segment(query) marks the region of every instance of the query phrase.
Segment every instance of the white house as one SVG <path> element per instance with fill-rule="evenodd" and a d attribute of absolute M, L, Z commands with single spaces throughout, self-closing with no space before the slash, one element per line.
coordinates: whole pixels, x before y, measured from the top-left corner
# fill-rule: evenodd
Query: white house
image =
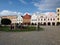
<path fill-rule="evenodd" d="M 42 25 L 46 25 L 46 20 L 47 22 L 46 17 L 46 15 L 41 13 L 41 14 L 38 15 L 38 23 Z"/>
<path fill-rule="evenodd" d="M 56 14 L 52 12 L 50 12 L 46 15 L 47 14 L 39 14 L 38 19 L 39 23 L 42 25 L 56 25 L 57 24 L 56 19 L 57 21 Z"/>
<path fill-rule="evenodd" d="M 56 25 L 57 24 L 56 19 L 57 21 L 56 14 L 52 12 L 49 12 L 47 15 L 43 13 L 36 15 L 37 14 L 33 14 L 31 17 L 31 23 L 37 24 L 38 23 L 41 25 Z"/>
<path fill-rule="evenodd" d="M 56 20 L 57 22 L 57 18 L 56 14 L 55 14 L 51 12 L 47 15 L 47 17 L 46 21 L 47 19 L 46 24 L 49 25 L 56 25 L 57 24 Z"/>
<path fill-rule="evenodd" d="M 18 15 L 17 18 L 17 23 L 23 23 L 23 19 L 21 15 Z"/>
<path fill-rule="evenodd" d="M 31 24 L 34 23 L 32 24 L 37 24 L 37 15 L 34 13 L 31 17 Z"/>

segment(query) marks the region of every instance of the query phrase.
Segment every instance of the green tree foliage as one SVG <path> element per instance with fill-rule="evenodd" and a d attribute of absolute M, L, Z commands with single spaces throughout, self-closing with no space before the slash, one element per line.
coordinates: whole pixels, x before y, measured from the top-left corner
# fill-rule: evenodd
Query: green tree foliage
<path fill-rule="evenodd" d="M 1 24 L 6 25 L 10 25 L 11 24 L 11 20 L 9 19 L 2 19 L 1 22 Z"/>

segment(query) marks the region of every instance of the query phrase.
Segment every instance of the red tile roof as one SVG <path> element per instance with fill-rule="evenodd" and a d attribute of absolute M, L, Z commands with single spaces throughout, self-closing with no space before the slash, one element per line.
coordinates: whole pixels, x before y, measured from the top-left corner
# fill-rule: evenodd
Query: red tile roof
<path fill-rule="evenodd" d="M 29 14 L 25 14 L 27 15 L 23 16 L 23 19 L 31 19 L 31 16 Z"/>

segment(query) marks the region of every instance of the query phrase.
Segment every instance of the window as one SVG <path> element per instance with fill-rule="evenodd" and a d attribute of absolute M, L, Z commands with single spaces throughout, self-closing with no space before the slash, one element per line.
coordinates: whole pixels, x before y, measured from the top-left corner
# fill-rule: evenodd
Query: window
<path fill-rule="evenodd" d="M 42 22 L 42 19 L 41 20 Z"/>
<path fill-rule="evenodd" d="M 59 17 L 59 14 L 58 15 Z"/>
<path fill-rule="evenodd" d="M 59 13 L 59 8 L 58 11 Z"/>
<path fill-rule="evenodd" d="M 51 20 L 52 22 L 52 17 Z"/>
<path fill-rule="evenodd" d="M 49 20 L 49 19 L 48 18 L 48 20 Z"/>
<path fill-rule="evenodd" d="M 59 20 L 59 18 L 56 19 Z"/>
<path fill-rule="evenodd" d="M 45 18 L 44 21 L 46 20 Z"/>
<path fill-rule="evenodd" d="M 22 21 L 22 20 L 21 19 L 21 21 Z"/>
<path fill-rule="evenodd" d="M 32 19 L 32 21 L 37 21 L 37 19 Z"/>
<path fill-rule="evenodd" d="M 55 20 L 54 18 L 53 20 Z"/>

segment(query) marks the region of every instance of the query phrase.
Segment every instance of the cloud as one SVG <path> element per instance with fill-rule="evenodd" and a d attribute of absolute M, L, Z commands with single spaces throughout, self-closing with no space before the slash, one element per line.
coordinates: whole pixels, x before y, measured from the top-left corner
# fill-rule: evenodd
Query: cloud
<path fill-rule="evenodd" d="M 50 13 L 54 15 L 56 15 L 56 13 L 54 12 L 47 12 L 43 14 L 47 15 L 51 14 Z"/>
<path fill-rule="evenodd" d="M 19 0 L 21 3 L 26 4 L 27 4 L 27 2 L 23 0 Z"/>
<path fill-rule="evenodd" d="M 22 13 L 20 12 L 15 12 L 7 10 L 4 10 L 0 12 L 0 16 L 11 15 L 22 15 Z"/>
<path fill-rule="evenodd" d="M 38 11 L 39 10 L 45 11 L 43 10 L 47 11 L 50 10 L 54 10 L 59 7 L 60 7 L 60 0 L 41 0 L 37 2 L 34 2 L 34 6 L 38 7 Z"/>
<path fill-rule="evenodd" d="M 23 15 L 21 16 L 28 14 L 30 15 L 31 13 L 26 12 L 24 13 L 19 12 L 15 12 L 7 10 L 4 10 L 0 12 L 0 16 L 12 15 Z"/>

